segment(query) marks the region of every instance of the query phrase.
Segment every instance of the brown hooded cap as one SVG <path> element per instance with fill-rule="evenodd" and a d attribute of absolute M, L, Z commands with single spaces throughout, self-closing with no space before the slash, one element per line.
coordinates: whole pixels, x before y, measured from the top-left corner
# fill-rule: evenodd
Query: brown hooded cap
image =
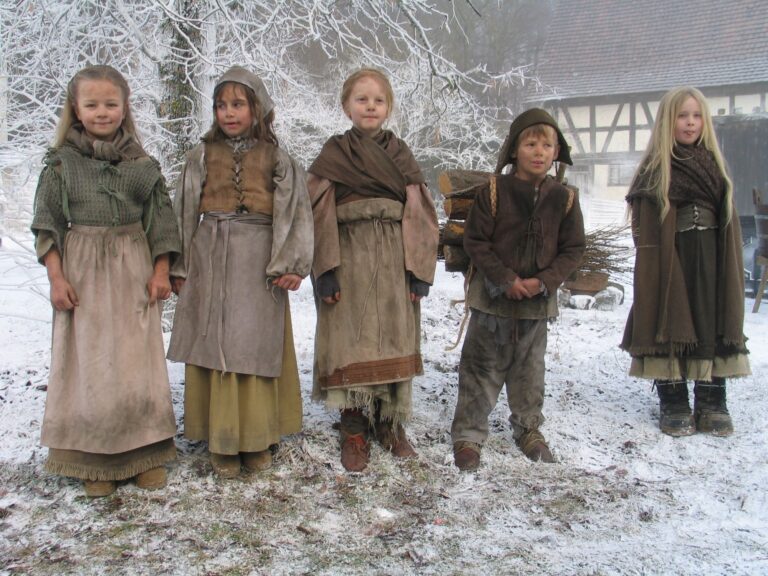
<path fill-rule="evenodd" d="M 217 80 L 215 88 L 230 81 L 244 85 L 253 90 L 262 109 L 262 120 L 273 110 L 274 104 L 260 78 L 251 72 L 244 68 L 239 66 L 232 66 Z"/>
<path fill-rule="evenodd" d="M 524 112 L 515 118 L 510 127 L 510 131 L 501 148 L 498 159 L 495 172 L 500 173 L 507 164 L 514 163 L 512 159 L 512 155 L 515 151 L 518 137 L 525 129 L 537 124 L 545 124 L 553 127 L 557 134 L 559 149 L 559 153 L 555 160 L 569 165 L 573 165 L 570 155 L 570 149 L 564 137 L 557 124 L 551 115 L 543 109 L 537 108 L 533 108 Z"/>

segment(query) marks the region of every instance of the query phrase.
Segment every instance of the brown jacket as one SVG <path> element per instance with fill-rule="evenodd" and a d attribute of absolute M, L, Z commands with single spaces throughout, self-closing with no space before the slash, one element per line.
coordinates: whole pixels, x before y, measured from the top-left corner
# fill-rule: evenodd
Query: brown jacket
<path fill-rule="evenodd" d="M 495 219 L 491 210 L 489 191 L 485 191 L 478 196 L 468 217 L 464 237 L 464 247 L 478 273 L 470 286 L 469 306 L 490 313 L 520 317 L 511 309 L 532 306 L 538 311 L 533 315 L 540 318 L 551 316 L 552 307 L 547 305 L 549 300 L 556 301 L 557 288 L 577 267 L 581 261 L 585 247 L 583 220 L 577 194 L 548 176 L 540 186 L 538 199 L 534 202 L 536 193 L 533 185 L 512 175 L 497 176 L 497 211 Z M 545 284 L 548 294 L 546 298 L 537 297 L 527 301 L 515 302 L 500 295 L 496 306 L 491 304 L 485 290 L 480 288 L 485 277 L 494 285 L 502 288 L 511 285 L 518 276 L 524 278 L 536 277 Z M 505 313 L 501 308 L 511 308 Z"/>

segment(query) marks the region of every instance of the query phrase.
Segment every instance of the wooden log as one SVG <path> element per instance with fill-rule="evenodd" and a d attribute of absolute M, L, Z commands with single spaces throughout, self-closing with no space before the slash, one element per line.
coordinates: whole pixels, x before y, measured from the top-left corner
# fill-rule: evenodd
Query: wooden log
<path fill-rule="evenodd" d="M 463 241 L 465 222 L 456 220 L 448 220 L 443 229 L 442 238 L 442 242 L 444 245 L 463 246 Z"/>
<path fill-rule="evenodd" d="M 456 220 L 465 220 L 467 217 L 470 209 L 474 202 L 473 198 L 454 197 L 453 195 L 449 197 L 446 197 L 443 202 L 443 207 L 448 218 Z"/>
<path fill-rule="evenodd" d="M 445 263 L 445 270 L 448 272 L 466 272 L 469 267 L 470 260 L 463 248 L 459 246 L 445 245 L 443 248 Z"/>
<path fill-rule="evenodd" d="M 449 170 L 441 173 L 438 177 L 438 187 L 441 193 L 445 195 L 475 187 L 479 185 L 487 184 L 489 178 L 492 174 L 488 172 L 467 170 Z"/>

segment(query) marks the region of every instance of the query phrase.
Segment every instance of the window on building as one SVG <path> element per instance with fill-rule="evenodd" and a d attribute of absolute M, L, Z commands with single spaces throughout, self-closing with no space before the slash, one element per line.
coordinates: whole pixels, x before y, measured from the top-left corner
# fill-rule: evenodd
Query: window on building
<path fill-rule="evenodd" d="M 613 164 L 609 166 L 608 183 L 609 186 L 626 186 L 630 185 L 636 168 L 634 165 L 626 164 Z"/>

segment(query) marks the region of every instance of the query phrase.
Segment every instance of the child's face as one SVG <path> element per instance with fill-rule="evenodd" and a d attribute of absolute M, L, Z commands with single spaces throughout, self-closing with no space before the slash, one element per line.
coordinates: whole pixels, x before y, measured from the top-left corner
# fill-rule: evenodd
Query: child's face
<path fill-rule="evenodd" d="M 559 151 L 559 147 L 556 143 L 556 139 L 548 134 L 531 134 L 520 138 L 515 155 L 515 174 L 519 179 L 536 184 L 540 183 L 546 175 Z"/>
<path fill-rule="evenodd" d="M 681 144 L 695 144 L 701 137 L 703 126 L 703 118 L 700 103 L 693 97 L 689 97 L 683 103 L 676 117 L 674 135 L 677 142 Z"/>
<path fill-rule="evenodd" d="M 355 82 L 348 99 L 344 104 L 344 110 L 356 128 L 369 135 L 374 135 L 379 131 L 389 115 L 389 108 L 386 90 L 379 80 L 366 76 Z"/>
<path fill-rule="evenodd" d="M 80 80 L 77 85 L 75 103 L 75 114 L 84 127 L 87 134 L 93 138 L 108 141 L 112 140 L 122 124 L 126 114 L 126 105 L 124 96 L 120 88 L 108 80 L 100 79 L 96 80 Z"/>
<path fill-rule="evenodd" d="M 244 89 L 233 84 L 227 84 L 222 89 L 216 100 L 215 109 L 216 122 L 222 130 L 228 137 L 233 138 L 242 136 L 250 132 L 253 122 L 253 117 L 251 109 L 245 93 Z"/>

